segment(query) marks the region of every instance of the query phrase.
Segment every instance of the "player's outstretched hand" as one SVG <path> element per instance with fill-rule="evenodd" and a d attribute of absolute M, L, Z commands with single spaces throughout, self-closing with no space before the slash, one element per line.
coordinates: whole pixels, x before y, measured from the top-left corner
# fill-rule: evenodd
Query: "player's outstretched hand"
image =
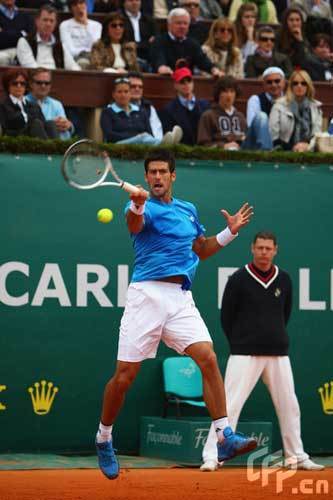
<path fill-rule="evenodd" d="M 244 226 L 249 223 L 253 214 L 253 207 L 246 202 L 238 211 L 236 214 L 232 215 L 226 210 L 222 208 L 221 212 L 225 218 L 228 226 L 231 232 L 231 233 L 235 234 Z"/>
<path fill-rule="evenodd" d="M 137 186 L 140 190 L 140 193 L 135 195 L 133 194 L 130 195 L 130 199 L 137 205 L 143 205 L 146 201 L 148 199 L 149 195 L 148 191 L 147 191 L 139 185 Z"/>

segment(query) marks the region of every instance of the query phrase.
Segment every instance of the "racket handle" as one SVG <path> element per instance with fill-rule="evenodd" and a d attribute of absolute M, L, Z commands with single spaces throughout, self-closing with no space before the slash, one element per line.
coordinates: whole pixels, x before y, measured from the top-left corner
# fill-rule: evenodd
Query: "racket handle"
<path fill-rule="evenodd" d="M 135 186 L 130 183 L 124 181 L 121 187 L 123 189 L 127 192 L 131 194 L 137 195 L 142 191 L 137 187 Z"/>

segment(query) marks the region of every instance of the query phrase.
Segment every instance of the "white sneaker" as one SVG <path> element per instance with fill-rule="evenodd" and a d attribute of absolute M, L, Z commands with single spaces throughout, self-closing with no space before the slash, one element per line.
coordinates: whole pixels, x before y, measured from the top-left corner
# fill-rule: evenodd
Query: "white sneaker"
<path fill-rule="evenodd" d="M 322 470 L 326 467 L 324 465 L 318 464 L 314 462 L 310 459 L 309 458 L 300 463 L 297 463 L 297 470 Z"/>
<path fill-rule="evenodd" d="M 201 471 L 207 472 L 211 472 L 217 470 L 218 466 L 216 461 L 212 460 L 208 460 L 202 464 L 200 468 Z"/>
<path fill-rule="evenodd" d="M 166 132 L 163 137 L 161 143 L 163 145 L 173 145 L 178 144 L 181 140 L 183 136 L 183 132 L 181 128 L 177 125 L 175 125 L 172 130 L 173 131 Z"/>
<path fill-rule="evenodd" d="M 168 131 L 170 132 L 166 132 L 163 137 L 161 143 L 163 145 L 171 145 L 175 142 L 173 142 L 173 137 L 172 132 Z"/>
<path fill-rule="evenodd" d="M 171 133 L 173 137 L 173 144 L 178 144 L 181 140 L 183 136 L 183 131 L 181 127 L 177 125 L 175 125 Z"/>

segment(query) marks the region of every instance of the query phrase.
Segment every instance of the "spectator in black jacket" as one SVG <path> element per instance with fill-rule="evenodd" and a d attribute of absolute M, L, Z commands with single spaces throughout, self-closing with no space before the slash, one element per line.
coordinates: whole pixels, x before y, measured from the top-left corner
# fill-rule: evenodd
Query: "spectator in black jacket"
<path fill-rule="evenodd" d="M 248 56 L 245 67 L 245 73 L 247 78 L 255 78 L 260 77 L 267 68 L 272 66 L 281 68 L 287 77 L 292 73 L 293 68 L 289 57 L 275 50 L 275 31 L 269 26 L 261 26 L 257 32 L 257 47 L 255 53 L 252 55 Z"/>
<path fill-rule="evenodd" d="M 253 121 L 261 117 L 263 112 L 266 116 L 267 121 L 275 101 L 284 95 L 285 83 L 285 75 L 281 68 L 272 66 L 265 70 L 262 75 L 263 91 L 258 94 L 255 94 L 250 97 L 247 102 L 247 124 L 249 128 Z"/>
<path fill-rule="evenodd" d="M 301 11 L 296 7 L 290 7 L 284 12 L 281 25 L 277 33 L 276 42 L 276 49 L 283 54 L 288 55 L 293 67 L 298 66 L 302 67 L 304 59 L 309 50 L 309 44 L 305 36 L 305 27 Z"/>
<path fill-rule="evenodd" d="M 155 36 L 156 32 L 154 20 L 141 12 L 141 0 L 123 0 L 123 13 L 125 20 L 125 26 L 126 38 L 130 41 L 136 42 L 138 61 L 144 72 L 147 72 L 149 68 L 148 66 L 150 58 L 150 48 Z"/>
<path fill-rule="evenodd" d="M 40 9 L 42 6 L 47 4 L 52 6 L 54 7 L 59 11 L 64 11 L 68 10 L 67 5 L 67 0 L 47 0 L 49 1 L 43 0 L 17 0 L 16 4 L 17 4 L 18 8 Z"/>
<path fill-rule="evenodd" d="M 176 98 L 169 102 L 163 109 L 160 114 L 164 132 L 172 130 L 175 125 L 181 126 L 183 133 L 182 143 L 193 146 L 197 144 L 197 136 L 199 119 L 203 112 L 209 108 L 209 101 L 204 99 L 196 99 L 194 92 L 194 85 L 193 76 L 191 70 L 185 66 L 176 70 L 173 74 L 174 85 L 176 93 Z"/>
<path fill-rule="evenodd" d="M 16 48 L 19 38 L 28 34 L 33 31 L 34 26 L 33 19 L 30 15 L 19 11 L 15 4 L 15 0 L 0 0 L 0 66 L 6 66 L 15 64 L 16 52 Z"/>
<path fill-rule="evenodd" d="M 174 8 L 178 7 L 178 0 L 142 0 L 142 7 L 143 13 L 150 17 L 159 19 L 163 19 L 167 18 L 169 12 Z"/>
<path fill-rule="evenodd" d="M 127 144 L 148 144 L 153 145 L 158 144 L 162 142 L 153 136 L 148 117 L 144 109 L 135 104 L 131 103 L 130 80 L 126 77 L 120 77 L 115 80 L 112 95 L 114 101 L 103 110 L 101 116 L 101 126 L 105 141 L 114 143 Z"/>
<path fill-rule="evenodd" d="M 235 429 L 243 407 L 259 379 L 263 380 L 271 396 L 279 422 L 286 464 L 297 469 L 310 470 L 321 470 L 325 467 L 312 461 L 304 450 L 301 435 L 300 409 L 295 391 L 292 369 L 288 355 L 289 341 L 287 327 L 292 307 L 292 283 L 288 274 L 273 264 L 278 249 L 275 234 L 263 231 L 256 234 L 251 247 L 253 260 L 230 276 L 223 295 L 221 311 L 221 323 L 230 346 L 231 353 L 228 360 L 225 378 L 225 387 L 228 404 L 228 414 L 232 428 Z M 217 467 L 216 434 L 214 428 L 210 430 L 203 452 L 204 463 L 200 468 L 204 471 L 214 471 Z"/>
<path fill-rule="evenodd" d="M 3 134 L 11 136 L 16 136 L 23 135 L 42 138 L 40 139 L 58 138 L 58 133 L 54 121 L 46 121 L 39 105 L 28 102 L 25 98 L 25 94 L 28 83 L 28 75 L 25 69 L 19 68 L 12 68 L 5 71 L 2 78 L 3 87 L 7 95 L 0 105 L 0 122 Z"/>
<path fill-rule="evenodd" d="M 199 43 L 188 36 L 190 21 L 190 14 L 184 9 L 180 8 L 176 8 L 169 13 L 168 20 L 168 32 L 157 36 L 152 45 L 151 56 L 151 61 L 153 65 L 153 70 L 160 74 L 167 74 L 171 75 L 176 67 L 177 61 L 181 59 L 186 60 L 187 65 L 191 70 L 195 67 L 202 71 L 210 73 L 214 76 L 220 76 L 221 72 L 218 69 L 203 52 Z"/>
<path fill-rule="evenodd" d="M 149 120 L 150 125 L 153 136 L 157 139 L 161 141 L 163 137 L 163 130 L 162 125 L 155 108 L 151 103 L 151 102 L 143 97 L 144 91 L 144 83 L 142 73 L 133 71 L 126 74 L 130 82 L 130 86 L 131 102 L 137 105 L 144 110 Z"/>
<path fill-rule="evenodd" d="M 332 38 L 326 34 L 320 33 L 313 36 L 311 51 L 307 55 L 303 63 L 302 68 L 306 70 L 310 75 L 313 81 L 331 81 L 333 77 L 333 45 Z"/>
<path fill-rule="evenodd" d="M 203 21 L 205 20 L 200 15 L 200 0 L 179 0 L 179 6 L 187 10 L 190 15 L 190 24 L 188 36 L 198 41 L 202 46 L 208 37 L 209 29 L 209 23 Z"/>

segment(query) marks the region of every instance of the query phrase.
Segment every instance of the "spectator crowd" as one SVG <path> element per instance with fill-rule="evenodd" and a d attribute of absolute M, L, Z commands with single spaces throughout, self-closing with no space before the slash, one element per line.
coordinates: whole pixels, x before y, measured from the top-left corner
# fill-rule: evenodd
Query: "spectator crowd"
<path fill-rule="evenodd" d="M 209 0 L 29 0 L 0 0 L 0 66 L 5 67 L 2 73 L 3 98 L 0 104 L 0 124 L 3 135 L 29 135 L 38 137 L 67 139 L 74 135 L 83 135 L 78 109 L 65 109 L 61 102 L 52 97 L 52 69 L 99 71 L 115 74 L 111 101 L 101 113 L 100 124 L 104 140 L 114 143 L 173 144 L 180 142 L 192 146 L 196 144 L 232 150 L 238 149 L 307 151 L 314 149 L 316 135 L 325 129 L 320 101 L 315 100 L 315 81 L 333 81 L 333 21 L 331 0 Z M 161 109 L 156 109 L 144 96 L 144 76 L 149 72 L 172 78 L 175 97 Z M 262 91 L 248 99 L 246 116 L 234 105 L 241 89 L 240 81 L 247 78 L 259 79 L 262 83 Z M 212 80 L 211 93 L 204 99 L 197 98 L 195 91 L 196 75 Z M 104 15 L 93 17 L 94 12 Z"/>

